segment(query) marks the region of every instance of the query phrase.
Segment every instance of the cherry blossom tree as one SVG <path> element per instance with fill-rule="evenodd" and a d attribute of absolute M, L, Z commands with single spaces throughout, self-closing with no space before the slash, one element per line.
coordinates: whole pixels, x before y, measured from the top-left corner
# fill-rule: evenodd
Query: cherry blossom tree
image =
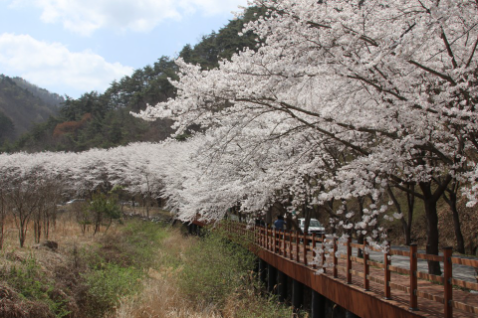
<path fill-rule="evenodd" d="M 319 202 L 369 195 L 375 202 L 390 185 L 423 201 L 427 218 L 427 253 L 438 254 L 438 230 L 437 203 L 453 180 L 460 180 L 469 190 L 470 205 L 476 201 L 476 118 L 476 91 L 477 60 L 475 54 L 478 41 L 478 4 L 474 1 L 322 1 L 256 0 L 250 4 L 268 8 L 267 14 L 246 26 L 244 32 L 251 31 L 259 35 L 258 50 L 246 50 L 221 63 L 219 68 L 206 71 L 178 60 L 182 77 L 175 84 L 178 89 L 178 98 L 150 107 L 140 115 L 144 118 L 171 117 L 177 121 L 178 133 L 193 123 L 200 124 L 204 129 L 215 130 L 214 148 L 208 155 L 217 162 L 230 158 L 236 140 L 251 130 L 251 122 L 271 127 L 280 121 L 289 121 L 291 134 L 304 130 L 320 139 L 332 140 L 337 148 L 347 152 L 347 157 L 328 184 L 317 196 Z M 374 222 L 386 209 L 371 201 L 372 209 L 368 209 L 361 226 Z M 246 207 L 252 201 L 264 203 L 272 197 L 271 192 L 250 193 L 243 198 Z M 430 262 L 429 268 L 432 273 L 439 273 L 438 263 Z M 235 174 L 235 168 L 230 167 L 228 177 Z M 270 185 L 264 182 L 258 187 L 267 189 Z M 344 222 L 343 226 L 349 227 L 354 225 Z"/>
<path fill-rule="evenodd" d="M 50 192 L 51 182 L 55 181 L 59 185 L 60 177 L 55 173 L 55 169 L 48 169 L 55 165 L 51 157 L 56 155 L 45 154 L 31 155 L 23 153 L 0 156 L 0 160 L 1 164 L 0 173 L 2 177 L 1 189 L 2 197 L 2 213 L 6 213 L 8 209 L 14 220 L 18 230 L 20 247 L 23 247 L 25 242 L 29 224 L 31 219 L 34 218 L 35 239 L 38 243 L 41 233 L 41 226 L 44 220 L 48 223 L 47 217 L 52 205 L 56 205 L 57 202 L 49 202 L 45 200 L 47 192 Z"/>

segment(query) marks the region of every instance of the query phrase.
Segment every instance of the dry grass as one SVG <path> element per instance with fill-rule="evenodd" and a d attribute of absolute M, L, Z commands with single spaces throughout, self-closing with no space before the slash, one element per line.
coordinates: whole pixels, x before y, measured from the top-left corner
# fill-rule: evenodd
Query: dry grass
<path fill-rule="evenodd" d="M 169 235 L 164 241 L 161 248 L 158 252 L 158 257 L 157 261 L 159 265 L 159 270 L 151 268 L 148 271 L 147 279 L 143 282 L 144 288 L 140 294 L 132 297 L 122 299 L 115 314 L 110 317 L 125 318 L 186 318 L 221 317 L 213 306 L 193 303 L 183 297 L 177 286 L 177 279 L 178 275 L 182 269 L 182 265 L 176 266 L 171 266 L 167 260 L 176 260 L 180 262 L 185 258 L 185 253 L 195 242 L 194 238 L 186 237 L 176 229 L 171 229 Z"/>
<path fill-rule="evenodd" d="M 238 312 L 244 312 L 244 308 L 257 308 L 253 311 L 257 313 L 262 311 L 262 303 L 258 299 L 257 294 L 242 288 L 227 296 L 226 305 L 222 308 L 218 308 L 213 304 L 199 302 L 186 296 L 178 287 L 189 250 L 198 243 L 197 238 L 184 236 L 179 229 L 171 227 L 160 231 L 167 231 L 167 235 L 162 240 L 156 252 L 156 258 L 145 271 L 145 277 L 142 282 L 143 288 L 135 295 L 122 298 L 114 310 L 108 314 L 108 318 L 164 318 L 168 317 L 175 318 L 236 317 Z M 38 248 L 33 240 L 33 233 L 29 234 L 24 248 L 19 248 L 18 235 L 13 220 L 9 220 L 7 234 L 3 251 L 0 251 L 0 267 L 7 271 L 11 268 L 22 266 L 27 259 L 34 259 L 41 267 L 41 271 L 55 283 L 55 288 L 60 291 L 69 289 L 70 293 L 62 298 L 68 299 L 68 310 L 72 311 L 74 318 L 83 317 L 82 312 L 84 311 L 81 294 L 86 287 L 80 283 L 71 281 L 78 280 L 83 266 L 76 268 L 72 263 L 72 250 L 96 250 L 101 246 L 108 246 L 115 242 L 112 246 L 122 249 L 121 239 L 125 234 L 120 225 L 112 225 L 105 236 L 103 232 L 93 235 L 93 230 L 89 229 L 84 234 L 72 213 L 62 213 L 58 218 L 55 225 L 51 229 L 49 239 L 58 243 L 58 250 L 53 251 L 43 247 Z M 40 303 L 36 308 L 46 311 Z M 38 315 L 32 314 L 24 317 L 41 317 Z M 24 308 L 29 304 L 23 303 L 19 308 Z M 124 251 L 117 251 L 119 256 Z M 284 315 L 280 317 L 291 317 Z M 268 317 L 278 317 L 273 315 Z"/>
<path fill-rule="evenodd" d="M 176 275 L 181 270 L 181 266 L 170 266 L 164 260 L 174 260 L 179 261 L 184 258 L 184 252 L 194 243 L 193 239 L 185 237 L 176 229 L 170 229 L 168 237 L 164 241 L 161 248 L 157 254 L 157 268 L 150 268 L 143 283 L 144 288 L 141 294 L 128 298 L 122 299 L 113 317 L 215 317 L 213 310 L 205 307 L 201 314 L 197 312 L 197 305 L 193 307 L 189 302 L 181 297 L 176 286 Z M 93 228 L 88 228 L 84 234 L 73 213 L 68 211 L 59 215 L 55 223 L 51 227 L 48 240 L 57 242 L 59 246 L 56 251 L 40 247 L 34 242 L 33 234 L 29 233 L 24 249 L 19 247 L 18 232 L 13 219 L 8 219 L 5 228 L 4 248 L 0 253 L 0 267 L 6 270 L 16 267 L 22 266 L 22 261 L 29 259 L 35 259 L 42 269 L 46 276 L 53 278 L 58 274 L 54 272 L 59 268 L 67 266 L 73 249 L 86 249 L 97 244 L 104 237 L 104 233 L 93 234 Z M 120 225 L 112 225 L 107 231 L 108 237 L 114 237 L 120 230 Z M 152 215 L 163 213 L 157 209 L 152 209 Z M 43 236 L 42 241 L 47 240 Z M 135 211 L 140 213 L 145 211 Z"/>
<path fill-rule="evenodd" d="M 43 268 L 48 276 L 53 276 L 53 271 L 59 266 L 64 265 L 67 261 L 67 257 L 74 248 L 80 249 L 89 247 L 96 244 L 103 235 L 101 232 L 94 236 L 92 228 L 83 234 L 79 225 L 74 217 L 69 213 L 64 213 L 59 215 L 55 223 L 50 228 L 48 240 L 58 242 L 58 250 L 54 251 L 47 248 L 40 247 L 34 241 L 30 228 L 28 233 L 24 248 L 19 248 L 18 231 L 12 218 L 8 219 L 5 226 L 5 236 L 3 249 L 0 253 L 0 266 L 4 266 L 9 267 L 16 264 L 20 261 L 29 258 L 34 258 Z M 108 233 L 113 235 L 119 231 L 118 225 L 114 224 L 109 228 Z M 47 239 L 42 232 L 41 242 L 46 241 Z"/>
<path fill-rule="evenodd" d="M 178 286 L 184 287 L 184 279 L 195 279 L 187 275 L 187 266 L 191 266 L 191 259 L 186 258 L 191 256 L 191 251 L 198 252 L 197 247 L 204 252 L 206 251 L 199 244 L 211 244 L 195 238 L 186 237 L 173 228 L 164 241 L 158 254 L 158 270 L 150 268 L 148 272 L 148 277 L 144 282 L 144 290 L 137 296 L 122 299 L 115 313 L 109 318 L 181 318 L 248 317 L 252 318 L 261 317 L 267 318 L 294 317 L 291 309 L 280 305 L 276 301 L 262 297 L 253 283 L 256 279 L 251 272 L 250 277 L 243 277 L 243 283 L 224 295 L 224 304 L 213 302 L 201 302 L 199 296 L 189 294 Z M 206 261 L 208 266 L 214 257 L 208 254 L 198 262 Z M 193 265 L 199 272 L 204 264 L 198 264 L 194 257 Z M 220 276 L 225 273 L 216 273 Z"/>
<path fill-rule="evenodd" d="M 82 249 L 89 250 L 105 237 L 103 232 L 93 235 L 92 229 L 83 234 L 80 227 L 72 213 L 65 212 L 59 215 L 55 223 L 51 225 L 48 240 L 58 242 L 58 250 L 52 250 L 35 243 L 32 232 L 29 228 L 24 247 L 19 248 L 18 231 L 12 218 L 8 218 L 5 227 L 4 245 L 0 253 L 0 273 L 6 275 L 13 270 L 21 270 L 25 272 L 31 261 L 38 265 L 42 276 L 49 281 L 54 288 L 51 293 L 58 296 L 67 301 L 67 307 L 72 313 L 69 317 L 82 317 L 75 299 L 78 288 L 85 288 L 78 285 L 78 273 L 82 270 L 72 265 L 72 251 Z M 53 317 L 47 306 L 40 302 L 27 301 L 17 294 L 21 291 L 11 289 L 7 281 L 0 281 L 0 291 L 9 290 L 9 294 L 14 298 L 0 302 L 0 317 L 17 312 L 23 312 L 19 317 L 43 317 L 40 312 L 49 317 Z M 120 230 L 120 225 L 112 225 L 108 231 L 108 236 L 118 234 Z M 42 232 L 41 242 L 47 240 Z M 63 290 L 69 290 L 69 295 L 65 294 Z"/>
<path fill-rule="evenodd" d="M 155 278 L 150 278 L 144 282 L 145 287 L 142 293 L 132 298 L 123 299 L 120 304 L 116 312 L 112 317 L 123 318 L 165 318 L 169 317 L 176 318 L 181 318 L 194 317 L 198 318 L 207 317 L 221 317 L 215 312 L 215 308 L 205 306 L 202 308 L 196 304 L 192 304 L 182 297 L 176 286 L 174 277 L 159 275 L 161 277 Z"/>

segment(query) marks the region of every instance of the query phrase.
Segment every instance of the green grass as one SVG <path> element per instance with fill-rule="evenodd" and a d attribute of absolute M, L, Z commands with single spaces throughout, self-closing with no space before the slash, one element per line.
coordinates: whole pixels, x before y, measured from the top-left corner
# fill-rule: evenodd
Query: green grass
<path fill-rule="evenodd" d="M 66 307 L 67 300 L 54 294 L 55 289 L 53 283 L 48 279 L 42 271 L 40 266 L 34 258 L 30 257 L 22 261 L 18 266 L 14 266 L 8 269 L 3 267 L 0 271 L 0 278 L 12 288 L 17 291 L 20 297 L 26 300 L 34 301 L 44 303 L 56 317 L 61 318 L 70 314 Z"/>
<path fill-rule="evenodd" d="M 256 317 L 292 317 L 292 309 L 281 304 L 272 296 L 263 295 L 257 278 L 253 271 L 256 258 L 248 249 L 232 242 L 219 232 L 207 232 L 203 238 L 187 252 L 186 260 L 178 282 L 184 295 L 202 306 L 211 304 L 221 312 L 223 316 L 229 316 L 249 318 Z"/>
<path fill-rule="evenodd" d="M 131 295 L 139 292 L 142 286 L 141 281 L 143 277 L 143 270 L 131 266 L 127 267 L 123 267 L 117 264 L 111 263 L 107 263 L 102 268 L 98 268 L 88 273 L 84 276 L 88 290 L 88 297 L 87 295 L 88 306 L 87 315 L 91 317 L 101 317 L 117 305 L 120 298 L 124 296 Z"/>
<path fill-rule="evenodd" d="M 86 313 L 88 317 L 102 317 L 118 305 L 120 298 L 133 295 L 141 291 L 145 271 L 153 265 L 157 252 L 161 245 L 162 240 L 167 237 L 168 233 L 164 226 L 156 223 L 144 222 L 137 220 L 131 220 L 121 228 L 120 234 L 107 235 L 100 241 L 100 245 L 94 250 L 81 252 L 89 270 L 82 275 L 88 288 L 86 297 L 88 304 Z"/>

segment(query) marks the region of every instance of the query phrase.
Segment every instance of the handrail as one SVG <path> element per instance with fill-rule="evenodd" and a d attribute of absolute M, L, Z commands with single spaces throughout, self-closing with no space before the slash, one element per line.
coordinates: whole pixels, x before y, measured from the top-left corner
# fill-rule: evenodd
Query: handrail
<path fill-rule="evenodd" d="M 408 251 L 390 248 L 384 255 L 383 263 L 370 259 L 367 250 L 380 251 L 366 243 L 361 244 L 352 242 L 350 237 L 340 244 L 345 246 L 345 255 L 338 255 L 338 240 L 334 237 L 332 241 L 327 242 L 325 238 L 314 235 L 300 234 L 296 232 L 270 229 L 259 226 L 247 228 L 245 224 L 237 222 L 233 225 L 227 225 L 226 229 L 230 232 L 242 235 L 250 235 L 253 243 L 273 253 L 315 269 L 320 269 L 316 262 L 310 263 L 308 259 L 308 254 L 315 260 L 317 255 L 317 251 L 321 249 L 322 264 L 325 263 L 327 251 L 326 245 L 331 243 L 331 257 L 328 262 L 333 264 L 331 272 L 326 272 L 326 268 L 322 265 L 322 271 L 334 278 L 338 278 L 338 269 L 345 269 L 345 279 L 347 284 L 353 284 L 353 275 L 363 278 L 363 286 L 365 290 L 370 290 L 370 281 L 383 285 L 384 299 L 392 299 L 393 289 L 409 293 L 409 304 L 410 310 L 418 310 L 418 297 L 429 299 L 444 304 L 444 318 L 453 318 L 453 309 L 458 308 L 470 313 L 478 313 L 478 308 L 453 299 L 453 286 L 474 290 L 478 291 L 478 283 L 469 282 L 453 277 L 453 264 L 464 265 L 478 267 L 478 261 L 464 258 L 452 257 L 452 248 L 443 248 L 443 255 L 434 255 L 418 253 L 416 244 L 411 244 Z M 435 261 L 443 263 L 443 277 L 418 271 L 418 259 L 430 261 Z M 431 294 L 427 291 L 419 290 L 418 279 L 439 283 L 443 285 L 443 296 Z M 409 269 L 391 265 L 391 257 L 394 255 L 409 257 Z M 391 281 L 391 272 L 409 276 L 409 285 L 398 284 Z M 383 278 L 370 275 L 370 266 L 374 267 L 374 271 L 383 270 Z M 352 248 L 362 249 L 363 253 L 362 258 L 352 255 Z M 338 263 L 341 258 L 345 258 L 345 266 Z"/>

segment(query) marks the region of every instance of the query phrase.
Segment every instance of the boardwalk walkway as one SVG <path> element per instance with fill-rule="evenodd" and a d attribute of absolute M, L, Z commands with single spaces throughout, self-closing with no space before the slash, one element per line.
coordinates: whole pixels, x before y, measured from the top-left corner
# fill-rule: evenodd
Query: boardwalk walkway
<path fill-rule="evenodd" d="M 325 273 L 317 275 L 318 267 L 312 264 L 318 248 L 323 248 L 323 238 L 300 235 L 290 232 L 278 232 L 260 227 L 248 229 L 242 223 L 229 223 L 226 227 L 229 232 L 234 234 L 240 241 L 249 240 L 253 243 L 253 250 L 259 257 L 278 270 L 312 289 L 362 318 L 389 317 L 478 317 L 478 283 L 470 280 L 468 275 L 466 280 L 452 271 L 460 266 L 478 268 L 478 261 L 464 258 L 452 257 L 450 249 L 445 249 L 441 256 L 419 253 L 415 246 L 411 246 L 409 251 L 392 249 L 380 261 L 377 257 L 379 251 L 369 246 L 354 243 L 350 241 L 329 243 L 333 248 L 326 263 L 336 265 L 325 269 Z M 430 275 L 417 268 L 418 259 L 440 261 L 444 272 L 443 276 Z M 360 258 L 352 251 L 364 248 L 373 252 L 374 258 L 368 254 Z M 392 264 L 394 255 L 401 258 L 401 263 L 408 259 L 408 266 L 397 266 L 397 262 Z M 326 252 L 320 257 L 325 258 Z"/>

